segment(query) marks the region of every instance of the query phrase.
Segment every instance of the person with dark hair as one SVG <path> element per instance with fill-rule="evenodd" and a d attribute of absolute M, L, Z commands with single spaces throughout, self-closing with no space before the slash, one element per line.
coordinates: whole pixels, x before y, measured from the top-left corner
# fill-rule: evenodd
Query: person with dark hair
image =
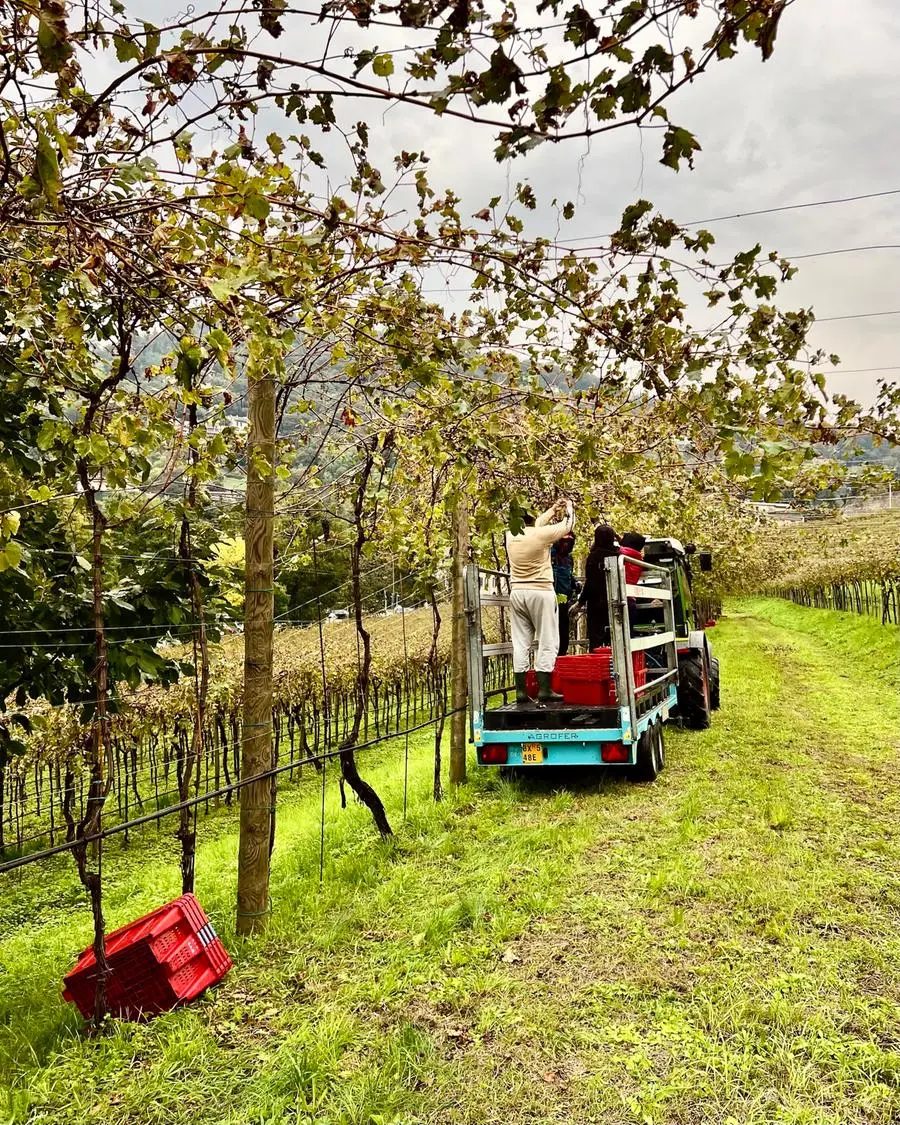
<path fill-rule="evenodd" d="M 587 558 L 584 584 L 577 602 L 573 610 L 573 615 L 584 605 L 587 610 L 587 627 L 590 652 L 609 644 L 610 624 L 609 607 L 605 568 L 605 560 L 620 554 L 615 530 L 610 525 L 599 525 L 595 530 L 593 544 Z"/>
<path fill-rule="evenodd" d="M 551 550 L 551 562 L 553 571 L 554 589 L 558 605 L 559 627 L 559 655 L 564 655 L 568 652 L 570 631 L 569 626 L 570 609 L 573 599 L 580 592 L 580 585 L 575 578 L 573 553 L 575 544 L 575 536 L 574 532 L 559 540 Z"/>
<path fill-rule="evenodd" d="M 536 519 L 526 514 L 523 530 L 515 535 L 507 531 L 506 544 L 510 570 L 510 614 L 513 664 L 517 704 L 528 704 L 530 700 L 525 686 L 531 647 L 535 648 L 534 664 L 539 686 L 539 702 L 548 702 L 561 699 L 551 688 L 551 676 L 554 669 L 559 647 L 559 622 L 550 553 L 552 545 L 572 531 L 575 517 L 572 501 L 560 501 L 552 508 Z"/>
<path fill-rule="evenodd" d="M 646 537 L 640 533 L 631 531 L 624 534 L 621 538 L 621 554 L 627 558 L 643 560 L 643 550 L 646 543 Z M 626 584 L 633 585 L 638 583 L 642 574 L 642 568 L 634 563 L 626 561 L 625 566 Z"/>

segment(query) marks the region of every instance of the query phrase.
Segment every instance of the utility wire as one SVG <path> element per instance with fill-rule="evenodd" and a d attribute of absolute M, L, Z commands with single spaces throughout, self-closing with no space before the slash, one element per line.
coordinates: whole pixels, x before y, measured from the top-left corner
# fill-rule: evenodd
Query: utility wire
<path fill-rule="evenodd" d="M 738 219 L 782 212 L 841 204 L 876 198 L 881 198 L 900 194 L 900 189 L 891 189 L 883 191 L 846 197 L 840 197 L 803 203 L 794 203 L 740 213 L 712 217 L 680 224 L 684 226 L 696 226 L 708 223 L 728 221 Z"/>
<path fill-rule="evenodd" d="M 900 370 L 900 365 L 851 369 L 838 368 L 828 371 L 818 372 L 821 374 L 829 375 L 863 373 L 871 373 L 875 372 Z"/>
<path fill-rule="evenodd" d="M 93 647 L 96 642 L 64 642 L 54 645 L 37 645 L 42 636 L 48 638 L 65 634 L 94 633 L 94 626 L 42 629 L 37 627 L 30 629 L 0 630 L 0 637 L 34 637 L 34 640 L 23 640 L 16 643 L 0 643 L 0 650 L 27 647 L 38 648 L 43 652 L 55 652 L 84 647 Z M 133 626 L 106 626 L 103 633 L 130 634 L 156 630 L 159 636 L 113 636 L 108 639 L 108 644 L 121 645 L 143 642 L 157 643 L 172 635 L 179 644 L 181 639 L 174 634 L 196 628 L 201 622 L 183 622 L 176 625 L 152 624 Z M 316 600 L 312 598 L 279 614 L 274 620 L 283 626 L 297 626 L 298 623 L 283 620 L 290 614 Z M 229 625 L 242 623 L 242 618 L 225 618 L 220 621 L 208 620 L 204 622 L 209 629 L 225 629 Z M 369 603 L 393 587 L 393 582 L 387 584 L 363 596 L 364 603 Z M 320 598 L 325 598 L 351 584 L 348 580 L 320 594 Z M 391 564 L 387 562 L 366 570 L 366 576 L 373 574 Z M 315 619 L 301 623 L 305 625 L 315 624 Z M 366 616 L 372 616 L 371 609 Z"/>
<path fill-rule="evenodd" d="M 870 245 L 855 246 L 800 254 L 784 254 L 783 257 L 791 261 L 861 252 L 884 250 L 900 250 L 900 244 L 874 244 Z"/>
<path fill-rule="evenodd" d="M 803 209 L 808 209 L 841 204 L 870 199 L 888 197 L 900 194 L 900 189 L 892 189 L 884 191 L 808 202 L 788 204 L 744 212 L 716 216 L 679 223 L 683 227 L 691 227 L 746 218 Z M 555 240 L 555 244 L 563 246 L 609 238 L 609 233 L 580 236 L 569 239 Z"/>
<path fill-rule="evenodd" d="M 890 310 L 852 314 L 846 314 L 837 316 L 825 317 L 817 317 L 815 323 L 819 324 L 829 322 L 886 316 L 900 315 L 900 309 L 896 310 Z"/>

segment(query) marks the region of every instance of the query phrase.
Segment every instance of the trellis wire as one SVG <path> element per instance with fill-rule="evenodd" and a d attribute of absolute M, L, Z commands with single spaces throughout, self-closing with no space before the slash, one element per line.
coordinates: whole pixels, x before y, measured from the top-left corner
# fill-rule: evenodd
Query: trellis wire
<path fill-rule="evenodd" d="M 0 771 L 0 857 L 10 848 L 20 849 L 35 838 L 48 837 L 52 843 L 65 826 L 60 814 L 68 794 L 73 791 L 79 806 L 83 804 L 85 779 L 77 747 L 64 758 L 52 761 L 20 762 L 15 759 Z M 166 799 L 179 793 L 179 783 L 188 758 L 193 714 L 189 712 L 158 730 L 139 738 L 123 738 L 114 742 L 115 762 L 110 809 L 126 822 L 131 804 L 142 810 L 149 801 L 161 814 Z M 309 753 L 310 734 L 316 746 L 328 747 L 347 735 L 350 718 L 350 701 L 355 698 L 356 684 L 337 692 L 329 685 L 323 669 L 324 691 L 321 707 L 307 698 L 275 703 L 275 725 L 287 731 L 291 766 L 296 770 L 304 761 L 315 762 L 318 755 Z M 443 701 L 442 685 L 435 681 L 426 667 L 414 677 L 408 673 L 393 686 L 373 676 L 373 690 L 365 713 L 374 720 L 376 737 L 402 735 L 404 709 L 409 714 L 434 716 Z M 204 775 L 204 790 L 200 797 L 206 802 L 233 792 L 227 781 L 239 775 L 239 719 L 220 705 L 209 708 L 209 728 L 220 736 L 205 741 L 203 757 L 198 764 Z M 222 772 L 225 776 L 225 787 L 217 784 Z M 210 764 L 215 772 L 210 788 Z"/>
<path fill-rule="evenodd" d="M 72 750 L 62 746 L 51 755 L 11 760 L 0 772 L 0 857 L 11 847 L 19 849 L 44 834 L 52 844 L 65 828 L 61 812 L 70 789 L 80 807 L 84 799 L 84 777 L 77 745 L 80 729 L 72 709 Z M 189 748 L 194 713 L 187 704 L 183 713 L 155 719 L 144 731 L 127 729 L 114 734 L 114 776 L 109 809 L 122 820 L 128 820 L 133 807 L 143 811 L 149 801 L 159 809 L 174 792 L 169 779 L 180 781 Z M 303 690 L 276 701 L 275 720 L 278 729 L 286 729 L 295 768 L 313 756 L 309 752 L 310 736 L 316 748 L 346 736 L 357 685 L 348 683 L 339 691 L 329 684 L 324 661 L 321 598 L 318 605 L 319 663 L 322 673 L 322 700 Z M 441 681 L 446 669 L 422 665 L 413 672 L 408 663 L 408 645 L 404 636 L 405 667 L 400 677 L 373 675 L 365 715 L 365 738 L 371 718 L 377 733 L 401 730 L 404 715 L 434 714 L 444 705 Z M 200 769 L 207 808 L 213 790 L 220 790 L 223 773 L 226 785 L 240 771 L 237 749 L 240 721 L 233 702 L 225 698 L 209 703 Z M 139 710 L 130 712 L 132 718 L 141 716 Z M 405 612 L 401 628 L 406 631 Z M 296 743 L 299 734 L 299 756 Z"/>
<path fill-rule="evenodd" d="M 403 806 L 403 814 L 404 822 L 407 816 L 408 798 L 409 752 L 409 693 L 407 689 L 403 693 L 406 700 L 406 723 L 407 731 L 405 736 L 404 757 Z M 405 689 L 407 682 L 408 670 L 408 651 L 405 610 L 403 591 L 403 580 L 401 574 L 399 587 L 403 644 L 403 681 Z"/>
<path fill-rule="evenodd" d="M 318 557 L 316 540 L 313 539 L 314 580 L 317 592 L 316 597 L 316 605 L 320 659 L 322 679 L 322 690 L 323 708 L 327 708 L 328 693 L 324 637 L 322 619 L 321 599 L 318 590 Z M 325 827 L 326 775 L 326 770 L 323 764 L 320 770 L 321 776 L 320 852 L 319 877 L 321 883 L 324 877 Z"/>
<path fill-rule="evenodd" d="M 275 778 L 292 769 L 295 763 L 287 761 L 247 778 L 240 779 L 220 788 L 128 821 L 109 826 L 96 833 L 90 834 L 49 847 L 40 851 L 16 857 L 0 863 L 0 875 L 72 850 L 82 844 L 92 844 L 145 825 L 161 818 L 170 816 L 205 800 L 240 791 L 244 786 L 268 779 Z M 360 751 L 372 748 L 397 737 L 399 732 L 393 732 L 358 744 L 354 749 Z M 411 734 L 425 729 L 437 722 L 445 720 L 455 712 L 449 711 L 415 724 L 407 733 Z M 324 763 L 339 756 L 343 752 L 339 747 L 306 759 L 311 762 L 316 761 Z"/>

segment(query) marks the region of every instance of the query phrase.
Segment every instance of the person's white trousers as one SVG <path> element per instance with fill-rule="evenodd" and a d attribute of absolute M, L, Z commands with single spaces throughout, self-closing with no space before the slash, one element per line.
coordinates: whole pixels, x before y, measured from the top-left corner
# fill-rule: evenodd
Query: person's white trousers
<path fill-rule="evenodd" d="M 552 672 L 558 655 L 559 639 L 558 603 L 554 591 L 513 587 L 510 598 L 511 618 L 511 632 L 514 672 L 519 673 L 529 670 L 529 649 L 535 648 L 535 670 L 541 672 Z"/>

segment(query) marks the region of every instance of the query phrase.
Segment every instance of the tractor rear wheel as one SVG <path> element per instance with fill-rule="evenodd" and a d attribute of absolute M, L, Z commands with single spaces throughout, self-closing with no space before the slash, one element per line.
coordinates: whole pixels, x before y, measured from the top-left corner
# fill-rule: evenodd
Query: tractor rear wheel
<path fill-rule="evenodd" d="M 637 744 L 636 761 L 631 773 L 632 779 L 642 782 L 651 782 L 656 780 L 662 767 L 659 757 L 659 746 L 654 727 L 650 725 L 640 736 Z"/>
<path fill-rule="evenodd" d="M 693 649 L 679 663 L 678 711 L 685 725 L 691 729 L 700 730 L 708 729 L 711 724 L 710 686 L 707 666 L 703 650 Z"/>
<path fill-rule="evenodd" d="M 711 658 L 710 662 L 709 681 L 709 686 L 710 704 L 711 710 L 720 710 L 720 668 L 718 658 Z"/>

